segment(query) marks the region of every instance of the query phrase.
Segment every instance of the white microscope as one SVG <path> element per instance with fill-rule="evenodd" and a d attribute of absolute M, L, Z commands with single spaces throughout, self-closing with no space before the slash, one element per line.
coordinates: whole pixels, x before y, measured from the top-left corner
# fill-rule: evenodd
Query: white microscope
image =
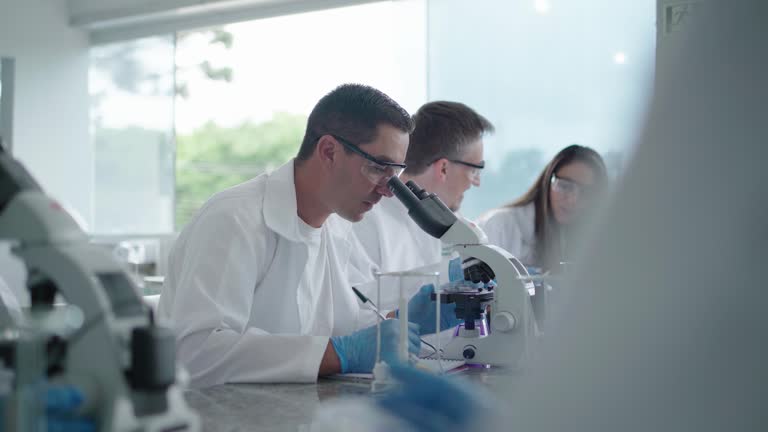
<path fill-rule="evenodd" d="M 155 324 L 150 309 L 144 305 L 135 285 L 109 252 L 89 243 L 88 238 L 75 221 L 58 203 L 45 195 L 30 174 L 0 148 L 0 238 L 14 241 L 13 251 L 27 266 L 31 311 L 36 312 L 55 309 L 53 303 L 57 294 L 83 312 L 83 325 L 78 329 L 44 348 L 46 378 L 53 382 L 64 382 L 75 386 L 84 393 L 86 399 L 81 413 L 94 419 L 99 431 L 200 431 L 200 419 L 188 406 L 183 396 L 175 360 L 175 343 L 172 331 Z M 15 352 L 7 353 L 5 365 L 11 364 L 17 376 L 23 376 L 28 365 L 18 361 L 24 344 L 20 339 Z M 18 323 L 2 321 L 0 328 L 13 332 Z M 22 421 L 9 424 L 6 418 L 6 428 L 26 430 Z M 25 389 L 15 388 L 13 394 L 21 394 Z"/>
<path fill-rule="evenodd" d="M 463 360 L 472 363 L 517 367 L 527 354 L 529 345 L 538 333 L 538 327 L 534 316 L 531 299 L 536 294 L 535 287 L 525 267 L 518 259 L 499 247 L 488 244 L 487 236 L 474 224 L 455 215 L 435 194 L 426 192 L 411 180 L 404 184 L 399 178 L 394 177 L 387 183 L 390 190 L 406 206 L 409 215 L 425 232 L 438 239 L 458 253 L 461 258 L 465 280 L 487 283 L 494 279 L 496 286 L 489 289 L 479 289 L 473 292 L 460 292 L 441 295 L 441 302 L 456 303 L 456 317 L 464 320 L 465 324 L 443 349 L 443 358 Z M 489 333 L 484 335 L 475 325 L 475 320 L 480 318 L 485 310 L 490 305 Z"/>

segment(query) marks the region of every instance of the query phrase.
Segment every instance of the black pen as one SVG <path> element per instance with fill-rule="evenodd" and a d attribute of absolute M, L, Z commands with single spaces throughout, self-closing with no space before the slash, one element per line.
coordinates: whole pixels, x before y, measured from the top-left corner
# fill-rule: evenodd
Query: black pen
<path fill-rule="evenodd" d="M 387 320 L 388 318 L 382 314 L 376 305 L 368 298 L 364 295 L 357 289 L 353 286 L 352 289 L 357 296 L 362 302 L 364 304 L 368 304 L 374 312 L 376 312 L 381 319 L 383 320 Z"/>

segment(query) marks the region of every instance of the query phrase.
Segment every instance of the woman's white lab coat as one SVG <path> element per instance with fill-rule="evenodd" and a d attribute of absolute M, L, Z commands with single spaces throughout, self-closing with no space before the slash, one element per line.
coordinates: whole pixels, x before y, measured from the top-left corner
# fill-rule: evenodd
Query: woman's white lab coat
<path fill-rule="evenodd" d="M 351 230 L 351 224 L 333 214 L 323 225 L 321 235 L 327 258 L 323 280 L 301 282 L 308 256 L 308 247 L 299 234 L 293 160 L 270 174 L 265 174 L 220 193 L 209 200 L 181 233 L 169 256 L 169 270 L 158 307 L 160 316 L 170 321 L 176 333 L 178 360 L 191 372 L 193 386 L 206 386 L 229 382 L 314 382 L 330 336 L 347 334 L 375 322 L 375 315 L 361 308 L 349 286 L 372 278 L 369 263 Z"/>
<path fill-rule="evenodd" d="M 535 232 L 535 205 L 531 203 L 523 206 L 504 207 L 492 210 L 479 217 L 476 222 L 488 237 L 489 243 L 496 245 L 508 251 L 526 265 L 537 265 L 535 254 L 536 241 Z"/>

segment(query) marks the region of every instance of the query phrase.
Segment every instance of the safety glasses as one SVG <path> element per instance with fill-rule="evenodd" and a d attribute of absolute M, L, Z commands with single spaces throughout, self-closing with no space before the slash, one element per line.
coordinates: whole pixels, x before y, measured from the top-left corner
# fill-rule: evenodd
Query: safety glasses
<path fill-rule="evenodd" d="M 468 172 L 472 181 L 479 181 L 482 171 L 485 167 L 485 160 L 478 163 L 474 163 L 461 160 L 457 159 L 447 159 L 449 162 L 461 165 L 469 168 Z M 434 160 L 427 165 L 431 165 L 440 160 L 444 158 L 441 157 Z"/>
<path fill-rule="evenodd" d="M 554 173 L 551 178 L 551 182 L 552 190 L 560 194 L 565 195 L 578 197 L 579 196 L 590 197 L 593 193 L 593 188 L 589 186 L 583 185 L 571 180 L 559 177 Z"/>
<path fill-rule="evenodd" d="M 370 181 L 374 184 L 381 186 L 385 185 L 392 177 L 399 177 L 400 175 L 407 166 L 404 164 L 380 160 L 359 148 L 358 146 L 339 136 L 335 135 L 330 135 L 347 149 L 352 152 L 364 158 L 365 162 L 361 167 L 362 174 Z"/>
<path fill-rule="evenodd" d="M 484 160 L 477 164 L 460 160 L 452 159 L 448 159 L 449 162 L 462 165 L 469 168 L 469 173 L 470 177 L 474 180 L 479 180 L 482 172 L 485 166 Z"/>

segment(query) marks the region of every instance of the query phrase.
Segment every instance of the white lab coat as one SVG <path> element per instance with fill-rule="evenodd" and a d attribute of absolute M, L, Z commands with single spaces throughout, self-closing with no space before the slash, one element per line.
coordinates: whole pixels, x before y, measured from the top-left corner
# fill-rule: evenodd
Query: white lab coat
<path fill-rule="evenodd" d="M 447 282 L 448 257 L 443 255 L 442 242 L 426 233 L 411 219 L 405 206 L 395 197 L 382 199 L 378 205 L 364 216 L 363 220 L 353 225 L 356 236 L 371 260 L 381 272 L 397 272 L 409 270 L 441 272 L 439 283 Z M 392 279 L 383 280 L 380 307 L 385 310 L 391 310 L 398 307 L 399 287 Z M 434 283 L 434 278 L 409 279 L 404 292 L 406 298 L 410 298 L 423 284 Z M 375 302 L 377 297 L 376 284 L 370 283 L 357 287 Z"/>
<path fill-rule="evenodd" d="M 190 371 L 193 386 L 206 386 L 229 382 L 314 382 L 330 336 L 347 334 L 376 322 L 375 314 L 361 309 L 349 285 L 371 279 L 370 264 L 352 232 L 350 223 L 333 214 L 324 224 L 321 233 L 327 259 L 323 280 L 309 286 L 301 281 L 308 255 L 308 247 L 299 234 L 293 160 L 270 174 L 265 174 L 217 194 L 204 205 L 180 235 L 170 254 L 169 267 L 159 305 L 159 316 L 170 321 L 176 333 L 178 360 Z M 318 297 L 323 287 L 330 297 Z"/>
<path fill-rule="evenodd" d="M 355 224 L 353 228 L 361 244 L 371 259 L 383 272 L 402 271 L 436 263 L 441 260 L 442 242 L 424 232 L 410 217 L 405 207 L 396 197 L 382 199 L 378 205 L 364 216 L 363 220 Z"/>
<path fill-rule="evenodd" d="M 488 237 L 489 243 L 496 245 L 508 251 L 526 265 L 536 265 L 535 250 L 536 245 L 535 228 L 535 205 L 531 203 L 523 206 L 505 207 L 492 210 L 479 217 L 476 222 Z"/>

